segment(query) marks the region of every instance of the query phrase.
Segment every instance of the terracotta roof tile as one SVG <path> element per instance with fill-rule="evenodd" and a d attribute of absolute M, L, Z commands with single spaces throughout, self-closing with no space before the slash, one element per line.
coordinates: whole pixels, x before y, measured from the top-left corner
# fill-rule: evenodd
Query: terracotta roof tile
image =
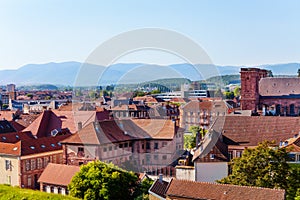
<path fill-rule="evenodd" d="M 275 77 L 277 78 L 269 77 L 265 77 L 267 78 L 262 78 L 259 83 L 259 91 L 260 95 L 265 96 L 278 96 L 294 94 L 300 94 L 300 78 L 281 78 Z"/>
<path fill-rule="evenodd" d="M 220 184 L 214 183 L 198 182 L 183 180 L 172 179 L 169 185 L 168 189 L 166 193 L 168 197 L 180 197 L 183 199 L 229 199 L 233 200 L 238 199 L 251 200 L 255 199 L 256 200 L 263 200 L 267 199 L 278 200 L 285 200 L 285 191 L 280 189 L 274 189 L 255 187 L 244 186 L 230 185 Z"/>
<path fill-rule="evenodd" d="M 38 180 L 38 182 L 46 183 L 55 185 L 66 186 L 71 182 L 72 178 L 76 173 L 80 171 L 80 167 L 78 166 L 67 165 L 59 164 L 49 163 L 43 172 Z M 55 173 L 55 177 L 54 175 Z"/>
<path fill-rule="evenodd" d="M 168 188 L 169 182 L 162 180 L 161 182 L 158 178 L 152 185 L 149 190 L 151 194 L 152 193 L 156 193 L 155 194 L 160 196 L 161 197 L 166 198 L 166 193 Z"/>
<path fill-rule="evenodd" d="M 259 143 L 265 140 L 273 141 L 273 140 L 279 144 L 280 141 L 285 140 L 292 137 L 300 131 L 300 117 L 281 117 L 259 116 L 226 116 L 224 125 L 222 128 L 222 133 L 225 138 L 235 143 L 236 144 L 248 146 L 255 146 Z M 218 127 L 212 126 L 213 130 Z"/>

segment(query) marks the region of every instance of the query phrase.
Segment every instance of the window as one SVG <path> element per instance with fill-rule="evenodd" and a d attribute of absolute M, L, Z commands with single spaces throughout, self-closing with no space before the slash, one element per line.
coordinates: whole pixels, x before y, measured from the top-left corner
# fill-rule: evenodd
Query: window
<path fill-rule="evenodd" d="M 168 159 L 167 158 L 167 155 L 163 155 L 162 158 L 164 160 Z"/>
<path fill-rule="evenodd" d="M 146 145 L 146 149 L 150 149 L 150 142 L 147 142 Z"/>
<path fill-rule="evenodd" d="M 31 161 L 27 160 L 26 159 L 25 164 L 26 171 L 30 171 L 30 162 Z"/>
<path fill-rule="evenodd" d="M 130 142 L 129 145 L 129 147 L 132 147 L 132 142 Z"/>
<path fill-rule="evenodd" d="M 6 170 L 10 170 L 11 172 L 11 161 L 9 160 L 5 160 L 5 168 Z"/>
<path fill-rule="evenodd" d="M 158 149 L 158 142 L 155 142 L 154 145 L 154 149 Z"/>
<path fill-rule="evenodd" d="M 48 157 L 44 157 L 44 167 L 46 167 L 48 163 L 49 162 Z"/>
<path fill-rule="evenodd" d="M 163 142 L 162 145 L 163 147 L 167 146 L 167 142 Z"/>
<path fill-rule="evenodd" d="M 105 146 L 103 149 L 103 152 L 106 152 L 107 150 L 107 148 Z"/>
<path fill-rule="evenodd" d="M 154 155 L 154 160 L 158 160 L 158 155 Z"/>
<path fill-rule="evenodd" d="M 109 146 L 109 151 L 112 151 L 112 146 Z"/>
<path fill-rule="evenodd" d="M 210 158 L 212 161 L 215 157 L 215 155 L 214 154 L 210 154 Z"/>
<path fill-rule="evenodd" d="M 150 154 L 146 154 L 146 164 L 150 164 L 151 156 Z"/>
<path fill-rule="evenodd" d="M 7 177 L 7 184 L 11 185 L 11 176 L 9 174 Z"/>
<path fill-rule="evenodd" d="M 57 158 L 56 155 L 53 155 L 53 163 L 56 163 L 57 162 Z"/>
<path fill-rule="evenodd" d="M 119 144 L 119 148 L 123 148 L 123 144 Z"/>
<path fill-rule="evenodd" d="M 42 164 L 43 164 L 42 158 L 37 158 L 37 168 L 40 169 L 42 168 Z"/>
<path fill-rule="evenodd" d="M 36 168 L 36 164 L 35 159 L 31 159 L 31 170 L 35 170 Z"/>
<path fill-rule="evenodd" d="M 127 148 L 128 147 L 128 143 L 125 143 L 124 146 L 124 148 Z"/>
<path fill-rule="evenodd" d="M 242 153 L 241 151 L 237 151 L 236 153 L 236 157 L 241 157 Z"/>
<path fill-rule="evenodd" d="M 28 176 L 27 181 L 28 188 L 29 187 L 31 187 L 32 181 L 31 176 Z"/>
<path fill-rule="evenodd" d="M 83 152 L 84 154 L 84 148 L 82 147 L 78 147 L 78 152 Z"/>

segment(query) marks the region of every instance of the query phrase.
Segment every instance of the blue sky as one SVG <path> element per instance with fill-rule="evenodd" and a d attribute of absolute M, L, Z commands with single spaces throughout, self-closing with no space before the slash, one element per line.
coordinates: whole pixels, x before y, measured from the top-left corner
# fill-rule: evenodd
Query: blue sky
<path fill-rule="evenodd" d="M 24 1 L 10 0 L 0 0 L 0 69 L 18 68 L 25 64 L 70 61 L 84 62 L 90 53 L 103 42 L 118 34 L 135 29 L 149 27 L 165 28 L 176 31 L 187 36 L 199 44 L 207 52 L 214 64 L 225 65 L 253 65 L 294 62 L 300 62 L 300 1 L 296 0 L 279 1 L 271 0 L 236 1 L 232 0 L 224 1 L 200 0 L 188 1 L 164 0 L 140 1 L 142 0 L 112 1 L 41 0 L 28 0 Z M 162 64 L 166 64 L 182 62 L 179 58 L 165 53 L 148 51 L 135 53 L 123 57 L 116 62 L 144 62 Z"/>

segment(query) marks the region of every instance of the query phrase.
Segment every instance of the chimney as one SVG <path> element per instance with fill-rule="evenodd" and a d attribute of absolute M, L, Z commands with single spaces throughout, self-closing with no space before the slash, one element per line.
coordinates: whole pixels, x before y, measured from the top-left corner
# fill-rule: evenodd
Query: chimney
<path fill-rule="evenodd" d="M 159 182 L 162 183 L 163 183 L 163 174 L 159 174 Z"/>
<path fill-rule="evenodd" d="M 82 128 L 82 122 L 78 122 L 78 130 L 79 132 Z"/>

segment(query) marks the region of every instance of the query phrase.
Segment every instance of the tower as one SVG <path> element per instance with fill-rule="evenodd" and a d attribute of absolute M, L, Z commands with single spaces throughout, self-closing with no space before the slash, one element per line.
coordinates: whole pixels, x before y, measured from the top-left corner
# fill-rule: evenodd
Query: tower
<path fill-rule="evenodd" d="M 268 70 L 261 69 L 257 68 L 241 68 L 241 73 L 240 71 L 241 77 L 241 106 L 242 110 L 249 110 L 256 111 L 256 109 L 259 103 L 259 81 L 260 79 L 268 76 Z"/>

